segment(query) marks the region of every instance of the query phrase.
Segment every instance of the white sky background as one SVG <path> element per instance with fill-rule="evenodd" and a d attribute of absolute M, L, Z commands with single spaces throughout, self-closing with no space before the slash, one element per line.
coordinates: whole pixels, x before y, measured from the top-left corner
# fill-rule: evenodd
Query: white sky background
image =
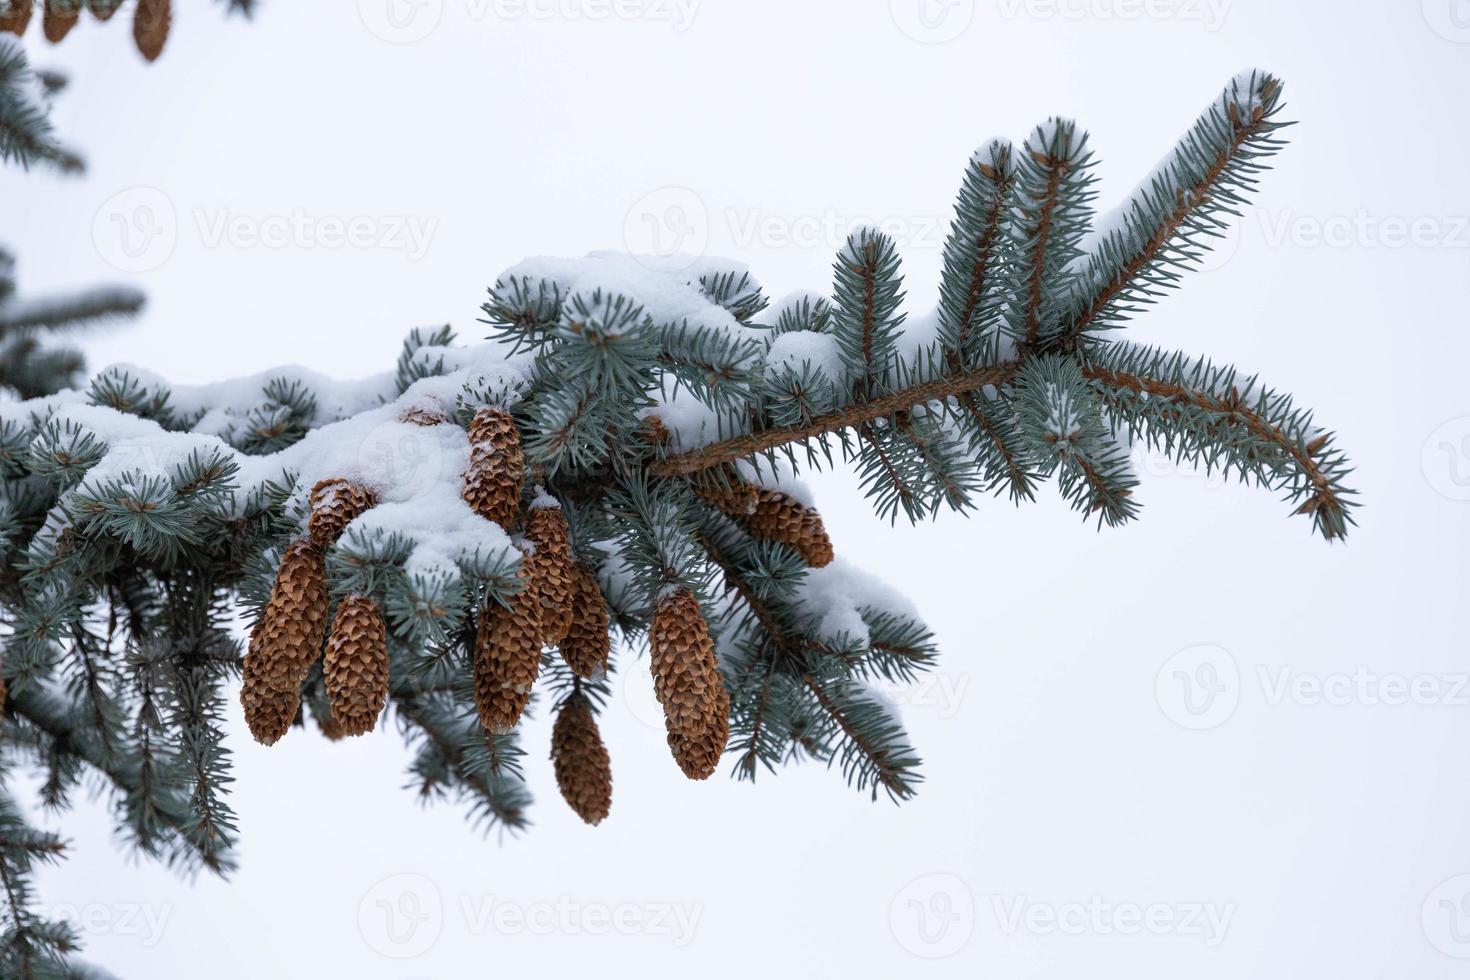
<path fill-rule="evenodd" d="M 268 751 L 251 742 L 231 700 L 242 867 L 232 882 L 186 881 L 117 852 L 104 806 L 86 802 L 60 823 L 75 842 L 69 862 L 39 877 L 47 904 L 86 911 L 87 958 L 129 977 L 574 975 L 741 976 L 1436 978 L 1463 975 L 1469 950 L 1470 796 L 1463 761 L 1470 740 L 1465 573 L 1470 466 L 1465 287 L 1469 247 L 1464 94 L 1470 78 L 1470 7 L 1459 0 L 1282 3 L 1265 0 L 1067 0 L 952 0 L 926 34 L 911 1 L 704 0 L 679 19 L 567 16 L 573 0 L 540 0 L 541 18 L 471 0 L 443 0 L 440 25 L 414 44 L 388 44 L 365 27 L 355 2 L 270 3 L 248 24 L 201 0 L 183 0 L 162 61 L 146 67 L 133 52 L 126 19 L 88 24 L 34 60 L 73 73 L 55 120 L 91 162 L 85 180 L 0 173 L 4 241 L 18 252 L 23 291 L 129 280 L 150 295 L 142 321 L 87 340 L 93 365 L 132 360 L 179 381 L 203 381 L 295 362 L 346 377 L 389 368 L 408 327 L 451 322 L 472 338 L 484 289 L 501 269 L 529 255 L 649 245 L 645 214 L 687 232 L 686 247 L 745 259 L 775 297 L 797 287 L 829 289 L 831 255 L 853 222 L 896 220 L 914 309 L 934 302 L 943 229 L 967 154 L 995 133 L 1019 138 L 1049 113 L 1071 114 L 1094 133 L 1105 207 L 1130 189 L 1237 70 L 1260 65 L 1284 76 L 1293 141 L 1225 252 L 1135 327 L 1132 336 L 1239 363 L 1314 406 L 1358 464 L 1362 524 L 1345 545 L 1324 545 L 1270 493 L 1147 465 L 1139 524 L 1098 534 L 1048 490 L 1019 512 L 1003 500 L 915 529 L 880 524 L 844 473 L 817 478 L 815 490 L 838 551 L 913 595 L 943 646 L 936 680 L 903 708 L 928 774 L 916 802 L 870 804 L 821 767 L 797 767 L 751 785 L 683 780 L 650 718 L 646 667 L 633 665 L 602 725 L 616 772 L 613 816 L 599 829 L 583 827 L 555 794 L 544 717 L 527 726 L 534 829 L 502 845 L 479 839 L 452 805 L 422 811 L 403 786 L 406 756 L 392 730 L 336 746 L 299 731 Z M 299 210 L 312 219 L 405 216 L 434 226 L 426 251 L 209 243 L 220 218 L 257 222 Z M 128 273 L 111 217 L 160 200 L 177 242 Z M 1200 679 L 1212 665 L 1225 689 L 1205 714 L 1190 714 L 1175 668 Z M 1434 705 L 1396 704 L 1396 681 L 1417 681 Z M 592 936 L 574 917 L 603 912 L 626 926 Z M 1337 699 L 1278 684 L 1326 682 Z M 1128 917 L 1154 905 L 1156 934 Z M 1417 245 L 1394 235 L 1421 218 Z"/>

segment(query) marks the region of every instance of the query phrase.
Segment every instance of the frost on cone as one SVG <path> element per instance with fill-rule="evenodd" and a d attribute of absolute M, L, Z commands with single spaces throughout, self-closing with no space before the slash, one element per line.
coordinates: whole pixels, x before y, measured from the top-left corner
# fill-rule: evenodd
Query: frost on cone
<path fill-rule="evenodd" d="M 333 622 L 324 662 L 324 678 L 333 718 L 341 727 L 343 735 L 360 735 L 372 731 L 388 697 L 389 670 L 385 623 L 377 604 L 367 596 L 353 595 L 341 601 Z"/>
<path fill-rule="evenodd" d="M 473 676 L 476 704 L 481 725 L 492 734 L 500 734 L 510 730 L 518 721 L 527 704 L 540 667 L 542 625 L 540 620 L 541 604 L 524 568 L 521 573 L 522 589 L 512 598 L 509 609 L 492 599 L 480 615 L 473 654 Z"/>
<path fill-rule="evenodd" d="M 833 560 L 834 552 L 819 513 L 781 492 L 756 487 L 741 481 L 732 481 L 728 486 L 700 486 L 696 491 L 702 499 L 737 522 L 753 537 L 759 540 L 779 542 L 796 551 L 810 567 L 823 567 Z"/>
<path fill-rule="evenodd" d="M 372 491 L 354 484 L 343 478 L 332 478 L 319 481 L 313 488 L 310 495 L 311 511 L 308 526 L 308 532 L 312 540 L 321 548 L 326 548 L 336 541 L 350 522 L 376 504 L 376 496 Z"/>
<path fill-rule="evenodd" d="M 571 619 L 567 633 L 559 645 L 560 654 L 574 673 L 583 678 L 589 678 L 606 669 L 610 652 L 609 619 L 605 602 L 594 573 L 581 561 L 572 561 L 569 565 L 571 573 Z"/>
<path fill-rule="evenodd" d="M 160 55 L 168 36 L 171 24 L 171 0 L 138 0 L 133 23 L 133 33 L 136 46 L 141 55 L 149 62 L 155 61 Z"/>
<path fill-rule="evenodd" d="M 535 547 L 535 552 L 525 558 L 530 574 L 531 587 L 537 592 L 541 606 L 542 639 L 548 645 L 558 645 L 569 631 L 573 613 L 572 604 L 573 573 L 568 524 L 559 506 L 538 506 L 531 509 L 527 524 L 526 537 Z"/>
<path fill-rule="evenodd" d="M 729 696 L 722 681 L 708 627 L 691 590 L 681 587 L 659 599 L 650 630 L 651 667 L 657 696 L 664 709 L 669 745 L 678 764 L 690 779 L 705 779 L 714 772 L 728 737 Z"/>
<path fill-rule="evenodd" d="M 607 817 L 610 810 L 612 783 L 609 754 L 601 738 L 595 718 L 584 696 L 576 695 L 567 701 L 559 711 L 553 730 L 551 756 L 559 789 L 565 800 L 584 822 L 595 826 Z"/>
<path fill-rule="evenodd" d="M 46 40 L 54 44 L 64 39 L 79 20 L 81 0 L 46 0 L 43 12 L 43 34 Z"/>
<path fill-rule="evenodd" d="M 241 694 L 247 722 L 256 740 L 269 746 L 282 737 L 297 712 L 300 684 L 321 652 L 326 630 L 327 598 L 323 552 L 307 539 L 299 539 L 289 547 L 278 571 L 268 604 L 252 632 L 244 665 L 244 683 Z"/>
<path fill-rule="evenodd" d="M 524 477 L 524 461 L 519 432 L 510 413 L 500 409 L 485 407 L 479 409 L 469 427 L 470 459 L 463 476 L 462 497 L 478 514 L 506 529 L 512 528 L 517 518 Z"/>

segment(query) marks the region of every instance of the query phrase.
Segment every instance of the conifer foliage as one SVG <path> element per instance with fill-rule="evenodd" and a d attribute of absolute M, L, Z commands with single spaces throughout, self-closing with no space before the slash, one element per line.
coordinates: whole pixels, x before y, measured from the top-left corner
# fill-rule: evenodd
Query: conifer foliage
<path fill-rule="evenodd" d="M 123 0 L 0 0 L 0 32 L 23 36 L 33 20 L 39 20 L 41 33 L 49 43 L 57 44 L 64 40 L 83 19 L 84 15 L 98 23 L 110 21 L 124 5 Z M 136 50 L 149 63 L 156 61 L 162 53 L 169 36 L 174 16 L 174 0 L 132 0 L 131 31 Z M 251 16 L 255 10 L 256 0 L 225 0 L 229 12 Z"/>
<path fill-rule="evenodd" d="M 332 739 L 397 728 L 414 746 L 411 780 L 424 800 L 459 799 L 485 828 L 517 831 L 528 823 L 520 719 L 543 704 L 556 716 L 550 751 L 561 795 L 588 824 L 609 818 L 615 756 L 598 731 L 612 675 L 646 656 L 676 772 L 702 781 L 725 761 L 744 780 L 807 757 L 834 767 L 867 796 L 906 800 L 919 784 L 918 756 L 876 683 L 911 681 L 935 663 L 935 643 L 910 604 L 843 561 L 796 472 L 840 460 L 855 467 L 878 515 L 915 521 L 973 506 L 987 492 L 1029 502 L 1053 476 L 1063 498 L 1090 521 L 1118 526 L 1141 513 L 1128 446 L 1140 439 L 1185 462 L 1228 470 L 1283 493 L 1324 539 L 1341 539 L 1353 521 L 1345 458 L 1292 399 L 1231 368 L 1127 343 L 1116 331 L 1180 280 L 1246 198 L 1281 143 L 1281 84 L 1268 74 L 1236 78 L 1140 190 L 1105 218 L 1093 215 L 1093 157 L 1080 127 L 1052 119 L 1017 146 L 998 140 L 979 149 L 963 175 L 935 311 L 906 315 L 898 249 L 879 231 L 856 231 L 836 257 L 832 295 L 799 294 L 774 305 L 738 265 L 702 259 L 667 263 L 610 254 L 523 263 L 497 280 L 482 311 L 493 338 L 461 347 L 448 329 L 412 332 L 393 372 L 348 384 L 289 368 L 250 382 L 188 389 L 114 367 L 84 389 L 0 406 L 0 601 L 7 700 L 0 739 L 43 772 L 49 801 L 61 806 L 94 773 L 108 784 L 123 832 L 146 854 L 225 871 L 235 837 L 222 725 L 227 685 L 243 671 L 242 705 L 255 738 L 288 753 L 308 713 Z M 68 940 L 31 917 L 15 891 L 2 956 L 64 955 Z M 30 849 L 0 848 L 0 869 L 19 877 L 55 843 L 35 836 Z M 236 602 L 251 630 L 247 650 L 229 630 Z"/>

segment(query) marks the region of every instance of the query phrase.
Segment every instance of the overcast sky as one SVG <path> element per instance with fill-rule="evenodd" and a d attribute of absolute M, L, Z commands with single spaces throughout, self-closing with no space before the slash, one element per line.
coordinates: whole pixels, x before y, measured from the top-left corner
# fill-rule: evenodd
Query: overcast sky
<path fill-rule="evenodd" d="M 160 62 L 143 65 L 121 16 L 106 26 L 85 22 L 57 49 L 29 40 L 36 63 L 72 73 L 55 122 L 91 162 L 84 180 L 0 173 L 0 229 L 26 292 L 120 280 L 146 289 L 150 306 L 136 325 L 87 338 L 93 366 L 126 360 L 191 383 L 297 362 L 344 378 L 388 369 L 409 327 L 449 322 L 473 339 L 477 307 L 496 272 L 529 255 L 678 247 L 746 260 L 771 293 L 829 288 L 831 255 L 854 224 L 879 221 L 901 242 L 913 310 L 933 304 L 946 217 L 968 154 L 991 135 L 1021 137 L 1048 114 L 1072 115 L 1093 132 L 1104 206 L 1129 191 L 1235 72 L 1258 65 L 1284 76 L 1293 142 L 1223 251 L 1135 327 L 1132 337 L 1234 361 L 1311 404 L 1358 464 L 1362 525 L 1345 545 L 1324 545 L 1271 494 L 1144 460 L 1140 523 L 1099 534 L 1049 490 L 1023 511 L 1000 501 L 914 529 L 880 524 L 842 472 L 812 480 L 838 551 L 913 596 L 944 650 L 932 682 L 899 698 L 928 775 L 916 802 L 871 804 L 822 767 L 797 767 L 750 784 L 685 782 L 667 755 L 644 668 L 629 669 L 603 725 L 616 775 L 612 818 L 585 828 L 556 797 L 541 718 L 527 732 L 535 827 L 518 840 L 481 840 L 452 806 L 425 810 L 403 789 L 405 753 L 392 729 L 341 745 L 299 731 L 268 751 L 251 742 L 231 701 L 242 867 L 232 882 L 188 881 L 118 853 L 104 806 L 87 802 L 60 824 L 75 841 L 71 860 L 39 877 L 46 904 L 81 919 L 89 959 L 130 977 L 585 975 L 1230 978 L 1463 976 L 1470 953 L 1470 706 L 1466 561 L 1470 512 L 1470 404 L 1465 294 L 1470 250 L 1464 95 L 1470 82 L 1470 7 L 1461 0 L 1279 3 L 1268 0 L 582 0 L 264 1 L 254 23 L 225 18 L 218 3 L 182 0 Z"/>

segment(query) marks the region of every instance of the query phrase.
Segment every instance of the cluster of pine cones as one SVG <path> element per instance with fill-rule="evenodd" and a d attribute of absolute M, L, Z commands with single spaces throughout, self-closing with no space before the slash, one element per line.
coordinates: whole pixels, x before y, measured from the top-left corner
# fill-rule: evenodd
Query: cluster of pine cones
<path fill-rule="evenodd" d="M 108 21 L 123 4 L 123 0 L 0 0 L 0 33 L 9 32 L 21 37 L 30 23 L 36 6 L 42 7 L 42 33 L 53 45 L 63 40 L 78 23 L 84 9 L 100 21 Z M 171 0 L 135 0 L 132 29 L 135 45 L 145 59 L 151 63 L 159 57 L 169 34 L 172 19 Z"/>
<path fill-rule="evenodd" d="M 611 647 L 607 606 L 593 570 L 573 554 L 567 522 L 560 507 L 544 495 L 523 509 L 525 466 L 518 427 L 507 410 L 480 408 L 469 426 L 470 460 L 463 476 L 462 497 L 478 514 L 508 530 L 519 530 L 530 547 L 520 566 L 521 587 L 507 605 L 490 599 L 478 613 L 472 653 L 473 687 L 479 722 L 489 734 L 505 733 L 518 723 L 530 700 L 545 646 L 553 646 L 578 678 L 594 678 L 606 671 Z M 320 657 L 331 716 L 317 719 L 329 738 L 364 734 L 373 730 L 389 696 L 388 631 L 377 599 L 354 594 L 339 601 L 329 628 L 325 554 L 350 522 L 376 504 L 375 494 L 344 479 L 328 479 L 312 488 L 307 533 L 287 548 L 266 607 L 251 634 L 241 698 L 251 733 L 267 746 L 283 737 L 300 714 L 302 684 Z M 651 667 L 673 757 L 687 777 L 702 781 L 715 771 L 729 736 L 729 703 L 709 629 L 694 593 L 685 587 L 671 587 L 657 600 L 650 630 Z M 561 794 L 584 821 L 595 825 L 607 816 L 611 802 L 611 766 L 588 698 L 576 691 L 560 703 L 552 737 L 552 758 Z M 815 566 L 831 561 L 832 549 L 817 513 L 782 494 L 742 483 L 700 494 L 759 539 L 784 541 Z M 450 424 L 444 416 L 411 409 L 402 420 L 424 425 Z"/>

